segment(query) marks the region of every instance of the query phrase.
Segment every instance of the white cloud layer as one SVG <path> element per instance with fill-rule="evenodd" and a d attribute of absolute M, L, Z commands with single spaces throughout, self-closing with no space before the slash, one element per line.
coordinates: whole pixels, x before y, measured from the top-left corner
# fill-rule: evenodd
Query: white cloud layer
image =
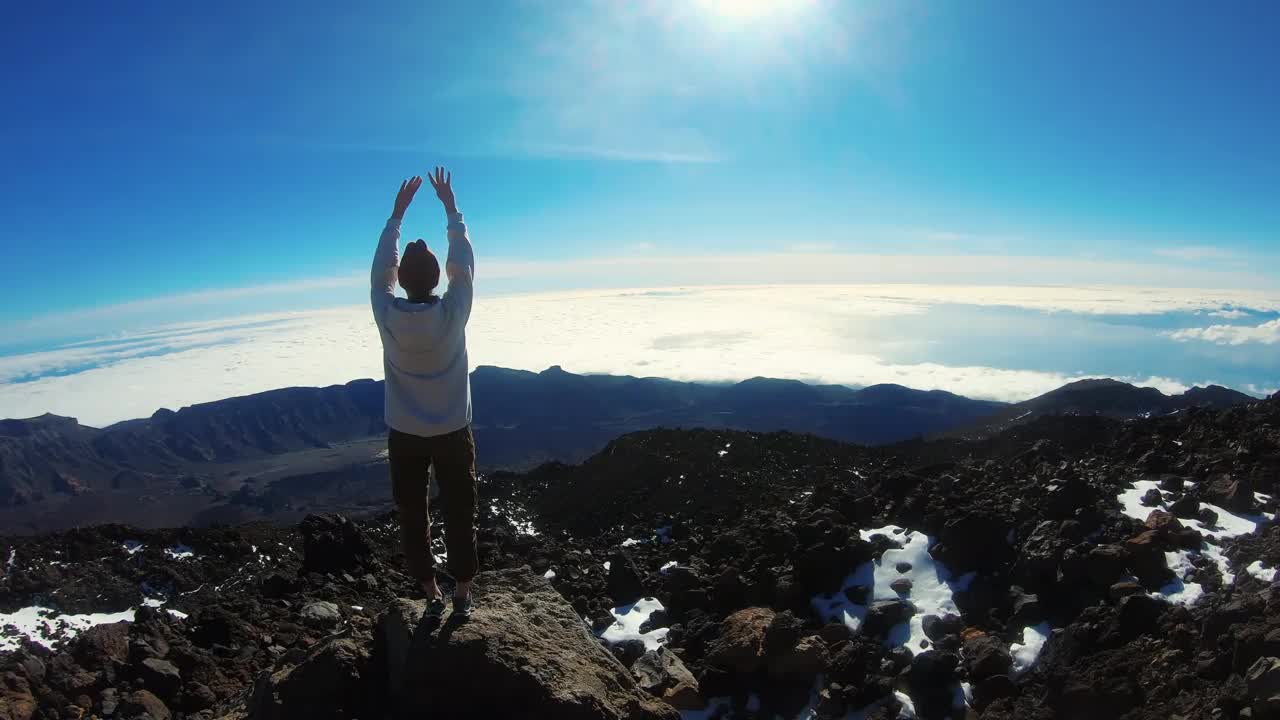
<path fill-rule="evenodd" d="M 760 375 L 856 385 L 895 383 L 921 389 L 944 389 L 969 396 L 1014 401 L 1029 398 L 1082 377 L 1078 374 L 931 361 L 906 363 L 887 361 L 859 330 L 923 314 L 938 304 L 1021 307 L 1047 312 L 1144 314 L 1241 305 L 1241 298 L 1210 294 L 1203 297 L 1151 290 L 880 285 L 876 286 L 774 286 L 566 292 L 478 299 L 469 334 L 471 363 L 537 370 L 558 364 L 573 372 L 645 375 L 685 380 L 738 380 Z M 46 351 L 0 358 L 0 417 L 27 417 L 53 411 L 99 426 L 172 408 L 288 386 L 321 386 L 382 375 L 380 344 L 366 306 L 243 317 L 205 323 L 179 325 Z M 1186 389 L 1185 382 L 1165 377 L 1123 378 L 1173 393 Z"/>
<path fill-rule="evenodd" d="M 1193 262 L 1236 259 L 1240 256 L 1235 252 L 1227 248 L 1208 246 L 1190 246 L 1188 247 L 1158 248 L 1153 251 L 1156 255 L 1182 261 Z"/>
<path fill-rule="evenodd" d="M 835 242 L 794 243 L 784 252 L 725 255 L 680 255 L 682 249 L 643 241 L 626 248 L 629 255 L 561 260 L 486 259 L 477 272 L 488 296 L 551 291 L 567 288 L 611 289 L 643 287 L 757 285 L 761 283 L 831 285 L 894 288 L 883 293 L 905 293 L 924 302 L 965 302 L 1095 314 L 1153 314 L 1184 311 L 1229 312 L 1280 312 L 1280 290 L 1276 278 L 1245 271 L 1231 272 L 1194 267 L 1086 259 L 993 255 L 926 255 L 857 253 L 839 250 Z M 44 314 L 0 326 L 0 350 L 9 342 L 47 342 L 74 336 L 153 327 L 162 323 L 203 321 L 237 314 L 335 306 L 359 302 L 366 296 L 367 270 L 337 276 L 301 279 L 265 285 L 199 291 L 118 304 Z M 1020 287 L 1000 285 L 1012 278 Z"/>
<path fill-rule="evenodd" d="M 1242 345 L 1252 343 L 1271 345 L 1280 343 L 1280 318 L 1254 326 L 1221 324 L 1202 328 L 1188 328 L 1170 332 L 1169 336 L 1178 341 L 1204 341 L 1222 345 Z"/>

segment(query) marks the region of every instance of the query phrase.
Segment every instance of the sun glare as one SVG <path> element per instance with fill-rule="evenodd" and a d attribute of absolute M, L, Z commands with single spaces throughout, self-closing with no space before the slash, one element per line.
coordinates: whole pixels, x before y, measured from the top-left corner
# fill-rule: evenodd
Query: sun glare
<path fill-rule="evenodd" d="M 699 0 L 699 4 L 714 17 L 735 22 L 749 22 L 766 20 L 782 14 L 788 14 L 814 4 L 814 0 Z"/>

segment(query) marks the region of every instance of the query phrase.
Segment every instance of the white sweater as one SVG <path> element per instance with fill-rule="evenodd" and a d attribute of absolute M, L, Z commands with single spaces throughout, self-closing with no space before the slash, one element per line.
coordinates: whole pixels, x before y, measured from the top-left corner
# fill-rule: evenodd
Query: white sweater
<path fill-rule="evenodd" d="M 385 422 L 391 429 L 423 437 L 446 434 L 468 426 L 472 419 L 465 328 L 472 308 L 474 269 L 473 253 L 461 212 L 450 215 L 447 232 L 449 251 L 445 269 L 449 278 L 448 290 L 438 299 L 428 303 L 411 303 L 394 295 L 398 271 L 400 218 L 389 219 L 381 235 L 373 262 L 371 278 L 371 298 L 373 313 L 383 346 L 385 377 Z"/>

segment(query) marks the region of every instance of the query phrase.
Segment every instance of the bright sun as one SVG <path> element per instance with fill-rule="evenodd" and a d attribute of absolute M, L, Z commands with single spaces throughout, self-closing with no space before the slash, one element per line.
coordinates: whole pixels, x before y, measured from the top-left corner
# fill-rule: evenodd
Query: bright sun
<path fill-rule="evenodd" d="M 796 11 L 813 4 L 816 0 L 698 0 L 699 4 L 715 16 L 728 20 L 746 22 L 767 19 L 782 14 Z"/>

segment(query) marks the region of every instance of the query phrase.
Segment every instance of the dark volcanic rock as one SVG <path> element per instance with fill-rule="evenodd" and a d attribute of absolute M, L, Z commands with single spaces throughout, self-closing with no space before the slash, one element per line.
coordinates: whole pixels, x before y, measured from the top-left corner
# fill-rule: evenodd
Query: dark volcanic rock
<path fill-rule="evenodd" d="M 609 557 L 610 566 L 607 577 L 607 591 L 616 606 L 626 605 L 636 602 L 645 595 L 643 584 L 639 573 L 630 557 L 625 553 L 619 550 L 612 553 Z"/>
<path fill-rule="evenodd" d="M 478 537 L 483 568 L 472 623 L 421 624 L 417 585 L 404 571 L 394 514 L 349 520 L 317 516 L 298 528 L 264 526 L 146 531 L 120 526 L 89 527 L 50 536 L 0 539 L 0 612 L 46 603 L 62 613 L 116 612 L 136 607 L 135 622 L 92 629 L 54 646 L 0 654 L 0 711 L 45 720 L 82 715 L 124 720 L 146 717 L 395 718 L 405 697 L 415 697 L 414 716 L 451 717 L 477 712 L 453 703 L 464 687 L 467 701 L 493 704 L 506 692 L 529 716 L 670 714 L 670 707 L 699 710 L 706 697 L 728 697 L 738 716 L 792 717 L 813 698 L 826 717 L 861 711 L 878 720 L 897 716 L 896 690 L 910 694 L 921 718 L 952 716 L 956 680 L 970 682 L 975 712 L 986 720 L 1267 718 L 1280 700 L 1270 680 L 1280 649 L 1280 591 L 1256 571 L 1280 566 L 1280 525 L 1264 520 L 1254 533 L 1227 536 L 1223 526 L 1200 533 L 1161 505 L 1135 520 L 1115 500 L 1137 477 L 1160 481 L 1165 503 L 1200 502 L 1196 518 L 1210 523 L 1206 505 L 1261 494 L 1251 513 L 1280 507 L 1280 399 L 1221 411 L 1194 410 L 1119 423 L 1094 415 L 1042 417 L 979 441 L 946 439 L 871 450 L 785 433 L 737 433 L 716 429 L 649 432 L 625 436 L 583 466 L 548 465 L 526 474 L 497 473 L 481 477 Z M 921 617 L 927 645 L 886 648 L 885 640 L 916 612 L 910 602 L 874 602 L 858 632 L 845 625 L 844 602 L 870 603 L 865 560 L 906 540 L 906 532 L 929 534 L 952 575 L 985 566 L 953 600 L 962 615 Z M 669 626 L 665 649 L 647 654 L 641 641 L 602 643 L 582 619 L 599 617 L 598 632 L 613 625 L 618 586 L 601 567 L 624 538 L 633 538 L 616 566 L 635 568 L 625 595 L 652 594 L 666 607 L 639 624 L 641 633 Z M 1012 677 L 1008 648 L 1024 626 L 1043 622 L 1054 628 L 1034 667 Z M 1174 577 L 1165 554 L 1195 548 L 1178 574 L 1204 592 L 1188 606 L 1149 596 Z M 1216 545 L 1235 578 L 1228 584 L 1202 541 Z M 887 559 L 875 571 L 885 582 L 906 577 Z M 866 527 L 907 527 L 862 540 Z M 513 523 L 529 521 L 538 535 L 520 534 Z M 839 590 L 851 573 L 864 586 Z M 996 533 L 973 519 L 998 519 Z M 182 544 L 194 554 L 164 552 Z M 411 658 L 423 672 L 405 674 Z"/>
<path fill-rule="evenodd" d="M 145 690 L 139 690 L 123 696 L 117 709 L 127 717 L 135 717 L 148 718 L 152 720 L 171 720 L 172 712 L 162 701 L 153 694 Z"/>
<path fill-rule="evenodd" d="M 764 643 L 767 632 L 774 619 L 775 614 L 771 609 L 758 607 L 744 609 L 724 619 L 719 637 L 709 649 L 706 662 L 716 667 L 742 674 L 749 674 L 764 667 Z"/>
<path fill-rule="evenodd" d="M 915 609 L 912 604 L 904 600 L 881 600 L 874 603 L 868 608 L 864 629 L 867 634 L 874 636 L 882 636 L 886 634 L 897 624 L 907 622 L 915 613 Z"/>
<path fill-rule="evenodd" d="M 944 525 L 937 545 L 929 551 L 934 557 L 944 562 L 953 572 L 962 573 L 972 571 L 989 572 L 1001 567 L 1013 559 L 1012 547 L 1005 541 L 1010 529 L 1006 517 L 993 513 L 970 513 L 951 520 Z"/>
<path fill-rule="evenodd" d="M 1254 511 L 1255 502 L 1252 489 L 1248 480 L 1225 475 L 1210 482 L 1205 490 L 1205 496 L 1211 502 L 1234 512 L 1246 513 Z"/>
<path fill-rule="evenodd" d="M 1129 567 L 1138 578 L 1149 588 L 1159 588 L 1171 578 L 1158 531 L 1148 530 L 1127 540 L 1124 545 L 1126 558 Z"/>
<path fill-rule="evenodd" d="M 250 717 L 274 720 L 301 720 L 309 718 L 338 720 L 342 718 L 364 716 L 368 701 L 368 674 L 369 648 L 365 645 L 346 638 L 333 640 L 317 647 L 298 665 L 280 670 L 260 682 L 251 701 Z"/>
<path fill-rule="evenodd" d="M 1089 551 L 1086 559 L 1088 579 L 1097 587 L 1109 587 L 1117 581 L 1124 573 L 1126 566 L 1125 548 L 1117 545 L 1101 545 L 1093 548 Z"/>
<path fill-rule="evenodd" d="M 178 668 L 171 662 L 156 658 L 149 658 L 142 661 L 141 666 L 141 676 L 146 688 L 162 699 L 171 700 L 181 687 L 182 681 Z"/>
<path fill-rule="evenodd" d="M 990 635 L 980 634 L 965 640 L 964 645 L 964 664 L 971 682 L 980 683 L 993 676 L 1010 674 L 1012 667 L 1012 660 L 1008 648 L 999 638 Z"/>
<path fill-rule="evenodd" d="M 636 661 L 631 670 L 640 688 L 660 698 L 678 710 L 699 710 L 706 704 L 700 694 L 698 682 L 675 653 L 665 648 L 660 648 L 646 653 Z"/>
<path fill-rule="evenodd" d="M 399 712 L 415 716 L 450 717 L 511 717 L 530 713 L 565 718 L 678 719 L 677 711 L 641 690 L 629 672 L 587 634 L 577 614 L 545 580 L 518 570 L 481 573 L 476 580 L 476 610 L 466 622 L 447 621 L 436 627 L 421 622 L 424 603 L 403 601 L 379 621 L 386 675 Z M 484 688 L 485 692 L 458 693 L 461 688 Z"/>
<path fill-rule="evenodd" d="M 309 572 L 362 574 L 375 568 L 373 552 L 365 536 L 358 526 L 344 516 L 331 514 L 307 516 L 299 527 L 304 543 L 302 569 Z"/>

